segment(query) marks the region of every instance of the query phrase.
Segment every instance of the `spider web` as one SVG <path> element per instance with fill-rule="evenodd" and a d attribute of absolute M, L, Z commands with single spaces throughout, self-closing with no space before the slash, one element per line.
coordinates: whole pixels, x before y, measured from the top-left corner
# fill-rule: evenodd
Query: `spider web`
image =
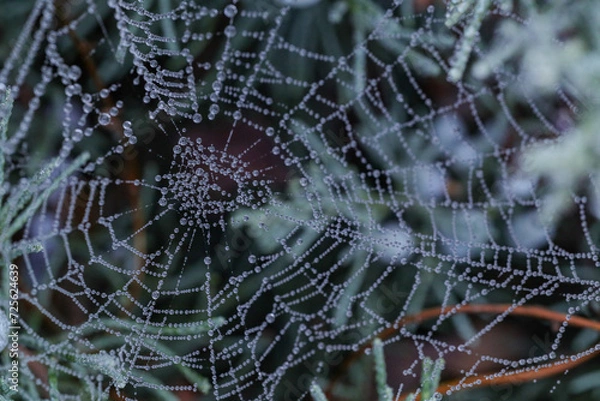
<path fill-rule="evenodd" d="M 20 396 L 27 400 L 59 394 L 60 399 L 307 399 L 311 383 L 333 387 L 332 397 L 353 397 L 353 386 L 370 368 L 343 368 L 343 362 L 384 332 L 387 355 L 404 352 L 409 362 L 389 380 L 406 395 L 426 355 L 464 362 L 452 374 L 465 380 L 492 371 L 501 376 L 558 365 L 596 353 L 596 333 L 569 326 L 571 316 L 591 314 L 598 300 L 595 186 L 585 195 L 573 185 L 544 176 L 551 144 L 565 144 L 565 155 L 587 148 L 569 139 L 582 105 L 558 77 L 495 61 L 509 58 L 489 50 L 496 37 L 510 41 L 509 29 L 531 26 L 520 11 L 502 11 L 500 1 L 491 7 L 504 31 L 475 43 L 473 71 L 455 82 L 447 78 L 469 22 L 446 28 L 445 5 L 426 2 L 224 1 L 40 1 L 13 11 L 23 24 L 4 51 L 0 81 L 16 99 L 7 142 L 2 145 L 12 179 L 30 174 L 29 167 L 57 154 L 65 167 L 82 151 L 91 152 L 91 161 L 58 188 L 21 232 L 22 241 L 40 241 L 44 250 L 17 258 L 20 275 Z M 529 305 L 542 305 L 568 316 L 553 329 L 537 321 L 521 347 L 510 352 L 484 346 L 487 339 L 498 342 L 518 325 L 510 312 Z M 491 303 L 512 305 L 505 312 L 474 317 L 463 314 L 460 308 Z M 447 308 L 427 322 L 404 324 L 410 316 L 431 307 Z"/>

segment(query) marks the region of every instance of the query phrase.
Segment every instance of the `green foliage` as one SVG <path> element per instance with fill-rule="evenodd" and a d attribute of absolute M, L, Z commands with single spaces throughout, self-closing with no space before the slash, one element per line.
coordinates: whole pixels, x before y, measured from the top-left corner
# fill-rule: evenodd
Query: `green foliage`
<path fill-rule="evenodd" d="M 25 253 L 38 252 L 42 249 L 39 243 L 12 243 L 12 238 L 15 233 L 20 230 L 39 208 L 66 178 L 82 167 L 89 160 L 89 153 L 84 153 L 71 162 L 66 168 L 59 172 L 56 171 L 63 161 L 58 157 L 43 167 L 29 179 L 23 179 L 16 185 L 5 182 L 4 167 L 5 161 L 3 152 L 0 152 L 0 189 L 10 188 L 0 198 L 0 248 L 4 259 L 4 266 L 14 258 Z M 9 91 L 5 91 L 0 104 L 0 144 L 5 144 L 7 140 L 7 129 L 12 107 L 12 98 Z"/>
<path fill-rule="evenodd" d="M 372 349 L 374 358 L 375 368 L 375 375 L 378 398 L 379 401 L 393 401 L 393 393 L 392 389 L 388 386 L 387 381 L 387 375 L 386 366 L 383 349 L 383 345 L 382 341 L 377 337 L 373 342 Z"/>
<path fill-rule="evenodd" d="M 327 401 L 327 399 L 324 393 L 318 385 L 313 383 L 310 388 L 311 397 L 312 396 L 314 401 Z"/>
<path fill-rule="evenodd" d="M 487 56 L 481 59 L 474 68 L 478 76 L 487 76 L 496 66 L 509 60 L 516 62 L 525 82 L 524 93 L 519 94 L 517 88 L 513 88 L 516 98 L 524 103 L 533 99 L 544 102 L 558 86 L 574 101 L 570 110 L 576 117 L 567 122 L 564 132 L 550 130 L 548 138 L 526 149 L 521 156 L 520 173 L 535 183 L 544 181 L 541 211 L 542 219 L 548 226 L 557 226 L 563 217 L 574 204 L 573 199 L 574 193 L 596 199 L 600 181 L 599 168 L 600 148 L 598 144 L 598 132 L 600 108 L 600 99 L 597 95 L 597 88 L 600 81 L 600 47 L 598 41 L 600 18 L 597 3 L 588 1 L 574 3 L 566 1 L 556 1 L 551 4 L 530 9 L 531 22 L 527 25 L 517 25 L 509 21 L 503 22 L 498 28 L 500 32 Z M 598 215 L 598 206 L 594 200 L 594 213 Z M 566 110 L 557 110 L 556 113 L 566 113 Z M 526 43 L 522 37 L 530 38 Z"/>
<path fill-rule="evenodd" d="M 263 52 L 266 43 L 241 34 L 225 40 L 221 32 L 223 2 L 206 2 L 207 11 L 219 17 L 199 18 L 184 29 L 215 36 L 189 45 L 196 88 L 199 110 L 208 109 L 217 90 L 209 84 L 222 74 L 220 63 L 229 50 L 260 54 L 261 58 L 224 66 L 243 78 L 256 65 L 258 82 L 226 82 L 225 97 L 258 86 L 263 97 L 276 100 L 262 116 L 245 115 L 238 125 L 274 126 L 283 121 L 272 141 L 291 146 L 283 189 L 265 203 L 227 213 L 197 228 L 207 240 L 171 245 L 179 220 L 162 218 L 170 212 L 158 208 L 154 174 L 168 165 L 170 140 L 139 146 L 137 157 L 143 175 L 134 179 L 146 183 L 137 199 L 124 201 L 114 172 L 96 186 L 110 195 L 87 203 L 85 213 L 97 213 L 104 220 L 91 230 L 85 229 L 55 235 L 69 244 L 56 253 L 43 253 L 44 282 L 54 277 L 53 266 L 81 263 L 85 284 L 99 289 L 78 306 L 89 318 L 82 330 L 46 332 L 45 316 L 59 316 L 62 305 L 54 303 L 61 285 L 35 296 L 37 313 L 26 316 L 32 332 L 42 332 L 43 336 L 23 335 L 22 343 L 60 368 L 48 370 L 48 392 L 52 400 L 86 391 L 91 400 L 108 397 L 92 378 L 101 377 L 118 392 L 142 381 L 150 388 L 139 397 L 177 399 L 166 387 L 184 380 L 205 394 L 229 377 L 207 378 L 218 370 L 249 378 L 256 363 L 261 374 L 284 365 L 278 350 L 300 349 L 308 358 L 290 368 L 290 377 L 323 357 L 341 349 L 348 353 L 400 318 L 435 305 L 529 301 L 537 284 L 501 273 L 503 284 L 490 273 L 503 267 L 547 270 L 543 256 L 536 267 L 521 251 L 547 245 L 582 193 L 596 201 L 591 208 L 590 233 L 599 237 L 600 148 L 597 131 L 600 121 L 599 7 L 596 2 L 483 0 L 449 0 L 445 17 L 438 6 L 416 12 L 410 0 L 395 5 L 373 0 L 309 1 L 244 1 L 235 21 L 238 32 L 279 34 L 273 49 Z M 61 115 L 65 95 L 60 83 L 51 82 L 45 92 L 46 107 L 30 128 L 31 157 L 34 173 L 16 177 L 5 169 L 17 155 L 0 151 L 0 243 L 3 267 L 19 256 L 30 265 L 29 254 L 42 250 L 40 241 L 13 241 L 62 185 L 91 159 L 114 151 L 110 135 L 95 135 L 75 144 L 75 158 L 48 156 L 63 142 L 61 119 L 44 117 Z M 164 105 L 162 91 L 147 103 L 126 84 L 130 70 L 129 38 L 110 23 L 112 9 L 100 1 L 95 19 L 85 14 L 84 3 L 73 3 L 72 17 L 84 16 L 83 23 L 73 23 L 73 32 L 98 44 L 87 54 L 77 55 L 77 46 L 67 40 L 58 42 L 66 64 L 95 61 L 100 76 L 128 104 L 119 117 L 140 122 L 156 104 Z M 176 1 L 156 0 L 141 3 L 159 17 L 146 33 L 141 23 L 132 24 L 131 35 L 164 34 L 164 51 L 181 51 L 184 23 L 174 18 L 166 18 Z M 480 331 L 470 317 L 451 314 L 418 329 L 468 342 Z M 373 340 L 374 364 L 353 366 L 348 376 L 360 378 L 374 372 L 379 401 L 392 401 L 381 339 Z M 165 376 L 127 365 L 109 350 L 143 348 L 167 366 Z M 423 401 L 434 399 L 444 362 L 424 358 L 418 394 Z M 288 295 L 311 289 L 328 302 L 314 322 L 280 324 L 281 317 L 311 315 L 316 305 Z M 181 116 L 164 111 L 159 133 L 203 136 Z M 543 195 L 538 199 L 526 194 L 522 204 L 506 193 L 514 178 L 526 180 Z M 20 2 L 12 2 L 5 16 L 9 38 L 23 27 L 14 25 L 29 9 Z M 5 145 L 13 99 L 8 92 L 0 100 L 0 143 Z M 189 364 L 181 355 L 210 359 L 219 351 L 233 357 L 221 366 Z M 293 331 L 311 323 L 330 335 L 307 341 Z M 98 294 L 115 298 L 104 315 L 91 317 Z M 282 17 L 275 29 L 266 18 L 246 18 L 255 8 Z M 566 308 L 569 302 L 550 291 L 543 301 L 556 310 Z M 184 56 L 164 59 L 166 75 L 185 66 Z M 316 382 L 298 391 L 323 401 L 326 397 Z M 578 376 L 568 389 L 584 397 L 591 388 Z M 234 252 L 229 247 L 220 266 L 216 250 L 228 247 L 241 237 L 248 241 Z M 152 310 L 173 310 L 172 321 L 151 320 Z M 576 262 L 552 262 L 550 270 L 574 272 Z M 146 276 L 127 270 L 144 253 Z M 30 399 L 39 399 L 35 382 L 22 384 Z M 36 65 L 27 81 L 38 82 L 46 65 Z M 132 216 L 139 211 L 145 219 L 141 229 L 132 230 Z M 556 105 L 557 87 L 563 91 L 571 108 Z M 355 399 L 360 397 L 361 381 L 344 388 Z M 416 338 L 417 329 L 408 326 L 397 341 Z M 553 129 L 559 116 L 569 115 L 568 129 Z M 239 152 L 256 161 L 267 157 L 253 154 L 254 144 Z M 264 321 L 251 332 L 260 338 L 250 344 L 246 331 L 256 321 Z M 581 234 L 572 255 L 589 251 Z M 228 100 L 220 103 L 227 121 L 235 106 Z M 316 83 L 333 71 L 338 74 L 321 90 Z M 302 84 L 268 85 L 282 76 Z M 29 107 L 23 100 L 15 105 L 19 120 Z M 308 54 L 301 59 L 283 45 L 288 43 Z M 148 235 L 147 248 L 134 243 L 141 234 Z M 587 335 L 580 348 L 591 347 L 596 337 Z M 301 105 L 289 119 L 287 105 Z M 13 396 L 2 380 L 0 394 Z M 193 69 L 203 62 L 211 67 L 205 72 Z M 210 339 L 215 332 L 224 337 L 219 344 Z M 585 273 L 596 281 L 599 273 L 590 269 Z M 292 6 L 286 14 L 278 11 L 281 4 Z M 211 138 L 221 134 L 218 120 Z M 236 309 L 249 303 L 253 311 Z M 337 105 L 339 113 L 329 111 L 330 104 Z M 131 282 L 144 288 L 134 293 Z M 357 337 L 343 338 L 344 329 Z M 480 398 L 493 398 L 492 389 Z M 1 59 L 8 50 L 0 44 Z M 387 80 L 400 84 L 388 89 Z M 259 296 L 257 290 L 274 285 Z M 95 256 L 86 241 L 94 242 Z M 335 60 L 322 62 L 320 54 Z M 430 334 L 422 343 L 433 343 Z"/>
<path fill-rule="evenodd" d="M 430 358 L 426 357 L 423 361 L 421 379 L 421 385 L 420 390 L 421 400 L 426 401 L 441 400 L 441 397 L 436 397 L 436 390 L 440 383 L 441 372 L 443 371 L 445 362 L 441 358 L 433 362 Z M 408 401 L 412 400 L 409 395 Z"/>
<path fill-rule="evenodd" d="M 0 269 L 3 285 L 3 290 L 0 298 L 4 305 L 8 305 L 9 293 L 9 267 L 13 259 L 25 254 L 38 252 L 42 250 L 41 244 L 35 241 L 26 241 L 14 242 L 13 237 L 33 216 L 40 207 L 61 184 L 72 174 L 83 166 L 89 158 L 89 153 L 84 153 L 75 159 L 62 171 L 58 171 L 62 160 L 58 158 L 44 166 L 30 178 L 20 180 L 18 184 L 14 185 L 9 181 L 5 171 L 5 155 L 3 149 L 8 139 L 7 132 L 13 101 L 10 91 L 6 90 L 1 96 L 0 107 L 0 144 L 2 148 L 0 152 L 0 223 Z M 9 312 L 2 306 L 0 310 L 3 321 L 0 336 L 5 347 L 8 342 L 9 325 L 5 315 Z M 15 391 L 8 385 L 4 376 L 1 376 L 0 399 L 12 398 L 16 395 Z M 59 399 L 57 378 L 55 370 L 51 370 L 49 378 L 51 387 L 51 399 Z M 43 344 L 32 338 L 39 348 L 43 348 Z M 26 377 L 24 377 L 22 387 L 27 387 Z M 2 362 L 7 363 L 6 354 Z M 4 369 L 8 371 L 7 364 Z"/>
<path fill-rule="evenodd" d="M 30 178 L 22 179 L 16 184 L 10 182 L 4 172 L 5 154 L 0 150 L 0 188 L 5 191 L 0 198 L 0 258 L 4 287 L 2 298 L 6 304 L 8 297 L 8 267 L 11 261 L 20 256 L 41 251 L 43 246 L 35 241 L 24 241 L 14 242 L 13 237 L 34 215 L 38 210 L 67 178 L 84 166 L 89 159 L 89 153 L 85 152 L 73 160 L 55 159 L 43 167 Z M 85 353 L 69 347 L 53 347 L 54 351 L 48 352 L 49 344 L 37 337 L 21 334 L 20 341 L 31 349 L 52 354 L 53 366 L 49 371 L 48 381 L 50 388 L 50 398 L 55 401 L 63 398 L 60 387 L 66 387 L 68 383 L 61 383 L 60 374 L 56 364 L 66 364 L 75 369 L 98 373 L 109 377 L 116 388 L 121 389 L 126 385 L 131 372 L 126 369 L 119 358 L 101 349 L 98 353 Z M 200 333 L 217 328 L 224 323 L 222 318 L 216 318 L 209 321 L 203 321 L 196 324 L 154 328 L 129 321 L 125 322 L 118 319 L 107 320 L 103 329 L 109 328 L 134 332 L 143 330 L 164 336 L 181 336 Z M 8 122 L 10 118 L 13 101 L 10 92 L 6 91 L 0 103 L 0 144 L 6 143 Z M 209 391 L 210 385 L 208 380 L 187 367 L 178 365 L 180 373 L 190 381 L 196 384 L 199 390 L 205 393 Z M 20 398 L 39 400 L 34 384 L 28 382 L 30 376 L 21 373 Z M 16 395 L 10 387 L 2 375 L 0 389 L 0 400 Z M 9 328 L 8 322 L 0 326 L 2 330 L 0 337 L 6 345 Z M 105 396 L 98 394 L 89 399 L 101 399 Z M 88 391 L 94 392 L 93 385 L 88 383 Z M 0 308 L 4 321 L 6 312 L 4 308 Z M 168 348 L 164 348 L 165 355 L 172 353 Z M 171 399 L 168 393 L 162 392 L 162 396 Z M 94 331 L 87 329 L 88 335 Z M 27 369 L 26 365 L 20 369 Z"/>
<path fill-rule="evenodd" d="M 6 379 L 4 375 L 0 376 L 0 401 L 7 401 L 13 399 L 17 392 L 10 388 L 10 384 L 6 381 Z"/>
<path fill-rule="evenodd" d="M 406 401 L 413 401 L 418 394 L 423 401 L 439 401 L 443 398 L 436 396 L 436 390 L 440 383 L 440 377 L 444 367 L 444 360 L 441 358 L 433 362 L 429 357 L 424 357 L 422 371 L 420 382 L 420 388 L 415 392 L 408 395 Z M 390 401 L 394 400 L 394 396 L 392 388 L 387 383 L 387 370 L 383 348 L 383 342 L 377 337 L 372 344 L 372 349 L 374 361 L 374 365 L 376 388 L 379 401 Z M 314 401 L 327 401 L 327 398 L 319 386 L 313 383 L 309 389 Z"/>
<path fill-rule="evenodd" d="M 489 8 L 492 4 L 491 0 L 456 0 L 449 3 L 446 21 L 446 26 L 451 27 L 458 23 L 469 10 L 473 7 L 473 14 L 462 36 L 462 38 L 454 56 L 448 76 L 451 81 L 456 82 L 462 79 L 468 60 L 477 39 L 479 35 L 479 31 L 483 20 L 487 15 Z"/>

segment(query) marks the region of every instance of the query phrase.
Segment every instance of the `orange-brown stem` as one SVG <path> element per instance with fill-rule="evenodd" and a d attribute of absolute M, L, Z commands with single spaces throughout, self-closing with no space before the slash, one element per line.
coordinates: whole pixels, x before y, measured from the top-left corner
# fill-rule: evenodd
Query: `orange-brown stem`
<path fill-rule="evenodd" d="M 600 332 L 600 323 L 589 319 L 578 316 L 568 315 L 538 306 L 515 306 L 511 304 L 468 304 L 466 305 L 456 305 L 430 308 L 413 315 L 409 315 L 400 319 L 392 326 L 380 332 L 374 337 L 384 339 L 396 333 L 399 327 L 414 323 L 418 323 L 435 318 L 448 313 L 457 314 L 461 313 L 472 314 L 492 313 L 497 314 L 506 313 L 512 315 L 532 317 L 562 323 L 568 320 L 569 325 L 582 328 L 588 328 Z M 444 393 L 449 389 L 460 384 L 459 388 L 455 390 L 495 384 L 518 383 L 528 382 L 535 379 L 547 377 L 559 373 L 583 363 L 599 353 L 600 351 L 596 351 L 587 355 L 571 360 L 535 369 L 511 372 L 507 372 L 497 376 L 493 374 L 483 375 L 444 383 L 438 388 L 438 392 Z M 371 343 L 366 343 L 357 351 L 352 353 L 342 364 L 340 374 L 332 379 L 327 391 L 327 395 L 331 395 L 333 388 L 341 376 L 356 359 L 364 354 L 365 349 L 371 348 Z"/>
<path fill-rule="evenodd" d="M 553 376 L 570 370 L 586 362 L 600 354 L 600 349 L 595 350 L 582 356 L 570 356 L 552 364 L 539 365 L 512 371 L 487 373 L 465 378 L 451 380 L 441 383 L 436 390 L 438 393 L 445 394 L 449 391 L 453 392 L 494 385 L 513 385 L 525 383 Z M 406 399 L 408 394 L 396 398 L 396 401 L 402 401 Z M 416 401 L 420 400 L 420 396 L 416 396 Z"/>

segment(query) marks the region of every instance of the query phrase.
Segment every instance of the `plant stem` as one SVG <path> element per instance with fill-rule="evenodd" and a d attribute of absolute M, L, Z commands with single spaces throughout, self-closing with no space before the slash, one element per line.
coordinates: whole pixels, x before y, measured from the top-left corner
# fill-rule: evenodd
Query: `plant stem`
<path fill-rule="evenodd" d="M 515 306 L 511 304 L 468 304 L 466 305 L 454 305 L 443 307 L 437 307 L 426 309 L 418 313 L 401 318 L 391 327 L 380 332 L 375 338 L 385 339 L 397 333 L 399 328 L 413 323 L 419 323 L 448 314 L 479 314 L 488 313 L 530 317 L 562 323 L 568 321 L 570 326 L 591 329 L 600 332 L 600 322 L 578 316 L 569 315 L 551 310 L 538 306 Z M 526 368 L 517 371 L 499 372 L 484 374 L 468 378 L 459 379 L 443 383 L 438 387 L 437 392 L 443 393 L 455 386 L 453 392 L 468 388 L 510 383 L 523 383 L 547 377 L 563 372 L 587 361 L 600 353 L 599 350 L 574 359 L 565 358 L 564 362 L 555 363 L 544 366 L 538 366 Z M 365 349 L 372 348 L 372 342 L 368 342 L 350 355 L 342 363 L 340 371 L 330 382 L 326 394 L 330 396 L 335 385 L 352 364 L 364 353 Z M 406 397 L 399 397 L 397 401 L 402 401 Z M 482 381 L 477 385 L 477 380 Z"/>

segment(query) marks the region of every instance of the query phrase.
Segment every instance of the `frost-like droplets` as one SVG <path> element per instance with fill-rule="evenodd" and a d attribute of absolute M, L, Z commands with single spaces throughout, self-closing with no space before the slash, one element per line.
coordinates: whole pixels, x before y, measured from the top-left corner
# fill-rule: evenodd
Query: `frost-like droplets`
<path fill-rule="evenodd" d="M 292 0 L 200 2 L 109 0 L 110 13 L 85 0 L 65 26 L 56 23 L 49 2 L 36 1 L 26 29 L 13 33 L 15 49 L 0 75 L 0 97 L 10 85 L 20 100 L 10 118 L 4 153 L 9 174 L 0 189 L 1 199 L 11 199 L 26 187 L 31 161 L 53 158 L 53 148 L 59 149 L 62 169 L 90 145 L 94 159 L 64 181 L 35 186 L 34 197 L 50 188 L 53 195 L 33 213 L 21 230 L 24 243 L 39 239 L 45 253 L 23 257 L 22 284 L 32 321 L 49 318 L 55 324 L 50 333 L 33 324 L 27 328 L 29 338 L 43 340 L 29 349 L 22 379 L 35 378 L 28 366 L 51 372 L 50 361 L 66 387 L 81 382 L 103 395 L 126 385 L 125 397 L 155 399 L 202 392 L 222 401 L 285 398 L 286 383 L 298 384 L 295 365 L 309 374 L 292 393 L 308 395 L 310 383 L 327 384 L 328 355 L 355 355 L 380 332 L 394 330 L 385 340 L 389 352 L 406 339 L 414 357 L 405 376 L 418 376 L 422 331 L 440 355 L 455 358 L 452 335 L 463 336 L 462 353 L 481 340 L 476 354 L 454 371 L 477 379 L 477 365 L 491 360 L 500 373 L 554 365 L 559 350 L 593 351 L 595 344 L 571 344 L 570 325 L 599 301 L 600 275 L 588 274 L 582 284 L 577 270 L 598 264 L 599 205 L 582 205 L 582 197 L 565 196 L 572 218 L 573 252 L 548 246 L 558 233 L 539 219 L 539 195 L 554 185 L 520 176 L 528 185 L 505 184 L 519 167 L 521 154 L 541 137 L 550 141 L 575 134 L 579 118 L 574 108 L 590 106 L 582 99 L 571 99 L 576 79 L 557 97 L 562 76 L 583 78 L 585 68 L 565 75 L 579 55 L 569 53 L 560 65 L 541 104 L 536 92 L 520 97 L 526 61 L 549 58 L 556 35 L 540 35 L 538 50 L 531 54 L 515 32 L 537 29 L 530 14 L 525 20 L 495 12 L 506 0 L 446 1 L 443 8 L 462 7 L 460 24 L 447 36 L 442 7 L 397 7 L 402 1 L 360 1 L 359 11 L 347 1 Z M 549 345 L 533 355 L 509 355 L 482 345 L 513 312 L 462 316 L 472 302 L 488 304 L 504 299 L 540 304 L 571 316 L 561 319 Z M 477 4 L 493 3 L 490 35 L 479 36 L 469 25 Z M 406 330 L 393 319 L 447 304 L 442 316 Z M 323 47 L 303 40 L 302 25 L 318 31 L 321 23 L 330 24 Z M 454 85 L 445 81 L 453 55 L 465 54 L 464 70 Z M 494 52 L 495 32 L 502 32 L 514 54 Z M 87 357 L 87 365 L 63 359 L 62 337 L 74 345 L 65 356 Z M 579 39 L 578 26 L 560 40 L 566 50 Z M 62 120 L 48 122 L 48 141 L 36 141 L 37 130 L 58 114 Z M 482 61 L 487 66 L 489 82 L 481 82 L 472 70 Z M 6 347 L 6 316 L 0 315 L 0 346 Z M 473 35 L 473 51 L 455 52 Z M 48 382 L 19 389 L 54 390 Z M 71 37 L 74 31 L 85 45 L 85 55 Z M 75 317 L 63 316 L 62 307 L 78 311 Z M 495 324 L 469 325 L 482 318 Z M 581 41 L 593 56 L 594 44 Z M 592 161 L 599 151 L 586 147 Z"/>
<path fill-rule="evenodd" d="M 99 118 L 98 116 L 98 121 L 100 125 L 104 125 L 104 126 L 109 124 L 111 120 L 111 116 L 109 114 L 105 113 L 100 113 Z"/>
<path fill-rule="evenodd" d="M 0 309 L 0 351 L 4 350 L 8 344 L 9 340 L 9 330 L 10 324 L 5 311 L 2 309 Z"/>
<path fill-rule="evenodd" d="M 278 0 L 279 3 L 289 6 L 293 7 L 300 8 L 310 7 L 317 3 L 321 1 L 322 0 Z"/>
<path fill-rule="evenodd" d="M 83 131 L 79 128 L 76 128 L 73 132 L 72 136 L 72 140 L 75 142 L 79 142 L 83 137 L 84 135 Z"/>
<path fill-rule="evenodd" d="M 236 6 L 232 4 L 230 4 L 226 6 L 224 10 L 224 15 L 229 18 L 230 18 L 234 17 L 237 13 L 237 11 L 238 11 Z"/>
<path fill-rule="evenodd" d="M 225 28 L 224 33 L 228 38 L 231 38 L 235 36 L 237 32 L 236 28 L 234 26 L 230 25 Z"/>
<path fill-rule="evenodd" d="M 173 149 L 173 155 L 170 172 L 166 174 L 161 174 L 162 192 L 163 196 L 178 203 L 177 210 L 186 225 L 201 227 L 209 219 L 208 215 L 219 215 L 228 211 L 232 212 L 241 207 L 255 207 L 269 200 L 271 191 L 269 186 L 270 182 L 264 175 L 262 170 L 250 169 L 250 163 L 227 152 L 219 150 L 215 145 L 204 145 L 200 137 L 194 140 L 182 135 Z"/>
<path fill-rule="evenodd" d="M 70 67 L 69 72 L 69 78 L 74 81 L 78 80 L 80 78 L 81 74 L 81 69 L 79 66 L 75 65 L 74 65 Z"/>

